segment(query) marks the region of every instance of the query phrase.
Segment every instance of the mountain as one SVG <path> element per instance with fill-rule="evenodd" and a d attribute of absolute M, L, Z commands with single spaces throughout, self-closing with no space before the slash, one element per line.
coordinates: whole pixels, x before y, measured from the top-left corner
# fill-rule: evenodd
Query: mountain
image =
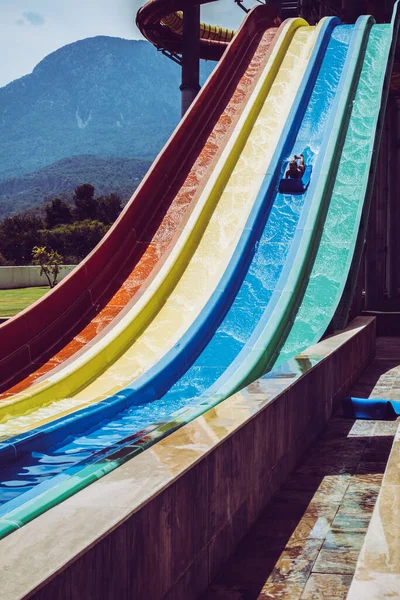
<path fill-rule="evenodd" d="M 176 126 L 180 117 L 180 67 L 159 52 L 149 42 L 101 36 L 82 40 L 63 47 L 42 60 L 30 74 L 0 89 L 0 180 L 14 178 L 37 170 L 64 158 L 85 155 L 153 160 Z M 202 68 L 202 80 L 210 73 L 216 63 L 206 63 Z"/>
<path fill-rule="evenodd" d="M 0 181 L 0 219 L 26 209 L 36 208 L 42 205 L 43 201 L 52 199 L 58 196 L 71 200 L 75 188 L 84 183 L 91 183 L 96 189 L 96 196 L 107 195 L 114 192 L 119 194 L 124 204 L 129 200 L 150 166 L 151 162 L 136 159 L 122 158 L 105 158 L 90 156 L 79 156 L 60 160 L 53 164 L 21 177 L 8 180 Z"/>

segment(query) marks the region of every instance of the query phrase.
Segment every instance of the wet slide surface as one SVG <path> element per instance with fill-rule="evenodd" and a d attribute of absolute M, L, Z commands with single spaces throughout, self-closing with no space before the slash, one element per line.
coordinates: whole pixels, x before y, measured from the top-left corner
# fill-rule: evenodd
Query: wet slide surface
<path fill-rule="evenodd" d="M 371 153 L 374 145 L 377 117 L 383 82 L 392 35 L 390 27 L 386 25 L 374 25 L 371 30 L 364 63 L 362 68 L 336 178 L 317 253 L 309 278 L 308 284 L 289 333 L 274 366 L 278 367 L 285 361 L 318 341 L 323 335 L 332 319 L 343 292 L 353 255 L 362 212 L 371 160 Z"/>
<path fill-rule="evenodd" d="M 173 412 L 183 417 L 190 406 L 204 402 L 203 411 L 210 407 L 204 400 L 222 384 L 224 375 L 246 346 L 258 320 L 264 315 L 282 274 L 299 226 L 303 221 L 312 197 L 275 194 L 266 217 L 263 233 L 247 276 L 224 320 L 194 365 L 163 398 L 154 402 L 138 404 L 127 409 L 116 418 L 106 418 L 100 423 L 82 419 L 80 434 L 61 439 L 48 432 L 46 442 L 36 440 L 29 451 L 11 466 L 1 468 L 3 485 L 0 492 L 1 514 L 7 516 L 0 523 L 0 535 L 9 532 L 14 518 L 22 523 L 44 509 L 42 496 L 61 499 L 83 484 L 84 477 L 98 478 L 119 464 L 114 452 L 125 443 L 127 453 L 135 450 L 135 431 L 148 425 L 147 432 L 158 421 L 171 421 Z M 308 319 L 306 326 L 314 337 L 318 333 L 312 328 L 311 311 L 318 311 L 320 301 L 314 290 L 329 288 L 318 325 L 320 327 L 337 304 L 350 264 L 366 189 L 366 180 L 370 162 L 370 149 L 374 143 L 376 126 L 389 48 L 393 33 L 391 26 L 373 26 L 367 38 L 365 53 L 357 82 L 354 99 L 343 145 L 338 143 L 339 168 L 333 179 L 333 187 L 312 263 L 312 274 L 304 295 L 297 300 L 300 307 L 291 329 L 286 332 L 287 343 L 300 338 L 290 337 L 296 326 L 305 326 L 301 311 L 308 294 Z M 307 158 L 317 168 L 324 154 L 322 128 L 326 128 L 333 111 L 338 108 L 335 101 L 343 67 L 348 57 L 353 28 L 338 26 L 333 31 L 309 101 L 288 155 L 308 147 Z M 333 273 L 339 282 L 330 287 L 325 285 L 328 261 L 332 261 L 333 254 L 338 257 Z M 278 360 L 284 360 L 284 351 L 293 356 L 300 348 L 285 345 Z M 360 175 L 353 187 L 351 167 Z M 335 57 L 334 67 L 328 63 L 331 52 Z M 236 309 L 236 317 L 227 325 Z M 109 454 L 111 460 L 100 463 Z"/>
<path fill-rule="evenodd" d="M 134 297 L 162 257 L 170 247 L 179 225 L 195 204 L 251 93 L 268 58 L 268 52 L 277 29 L 271 27 L 270 12 L 263 7 L 249 15 L 234 41 L 213 74 L 209 86 L 205 86 L 187 118 L 182 122 L 118 221 L 106 238 L 87 260 L 53 291 L 32 307 L 0 327 L 0 340 L 8 340 L 7 350 L 0 351 L 0 383 L 9 388 L 9 382 L 29 370 L 29 376 L 3 393 L 2 398 L 6 398 L 26 388 L 83 348 L 110 324 Z M 159 189 L 163 177 L 168 177 L 169 185 Z M 78 286 L 91 286 L 80 298 L 82 291 Z M 115 244 L 111 256 L 107 256 L 108 247 Z M 173 167 L 173 152 L 178 164 Z M 63 312 L 63 306 L 69 302 L 70 306 Z M 181 136 L 186 141 L 179 143 Z"/>
<path fill-rule="evenodd" d="M 266 98 L 262 101 L 260 111 L 226 188 L 225 193 L 230 201 L 236 197 L 232 194 L 233 188 L 242 195 L 242 203 L 250 209 L 264 176 L 265 170 L 271 160 L 279 135 L 278 130 L 280 123 L 284 123 L 289 112 L 294 96 L 302 78 L 307 61 L 315 41 L 315 30 L 311 27 L 303 27 L 289 34 L 293 37 L 280 68 Z M 95 450 L 113 442 L 114 438 L 113 434 L 104 437 L 100 431 L 96 442 L 96 433 L 92 439 L 88 431 L 85 436 L 73 441 L 69 437 L 67 446 L 58 444 L 55 452 L 33 452 L 31 456 L 35 464 L 25 461 L 23 469 L 25 476 L 25 484 L 16 486 L 4 484 L 3 488 L 7 502 L 60 472 L 85 459 Z M 120 430 L 115 439 L 120 439 L 128 430 L 132 430 L 133 423 L 128 419 L 124 426 L 122 421 L 118 426 Z M 25 417 L 21 417 L 10 422 L 10 427 L 26 422 Z M 3 434 L 10 430 L 6 424 L 0 427 Z M 224 205 L 221 215 L 231 215 Z M 228 226 L 232 230 L 232 221 L 229 217 Z M 82 398 L 86 398 L 87 388 L 82 393 Z M 241 211 L 242 219 L 243 227 L 246 221 Z M 258 181 L 256 188 L 253 193 L 254 184 Z M 92 445 L 87 447 L 85 439 Z M 159 408 L 162 415 L 162 404 Z M 105 427 L 112 429 L 113 425 Z M 4 472 L 1 477 L 7 477 Z M 104 408 L 109 409 L 107 403 Z M 217 223 L 222 224 L 218 218 Z M 206 247 L 211 246 L 206 242 Z M 170 406 L 169 411 L 174 409 Z"/>
<path fill-rule="evenodd" d="M 142 318 L 140 313 L 127 314 L 125 330 L 113 332 L 111 342 L 102 346 L 77 366 L 68 365 L 65 376 L 57 381 L 50 380 L 46 389 L 43 382 L 38 386 L 34 397 L 32 391 L 0 407 L 2 417 L 10 415 L 8 422 L 0 426 L 0 435 L 6 436 L 37 425 L 117 393 L 128 383 L 142 374 L 180 338 L 187 327 L 192 323 L 219 282 L 246 226 L 247 218 L 279 138 L 280 132 L 306 63 L 307 46 L 296 41 L 297 30 L 302 20 L 288 21 L 275 47 L 247 107 L 237 125 L 232 143 L 225 148 L 219 159 L 221 175 L 215 175 L 215 182 L 205 188 L 201 197 L 204 207 L 206 202 L 210 207 L 204 217 L 202 213 L 186 225 L 182 232 L 190 242 L 189 250 L 184 254 L 177 242 L 178 254 L 172 255 L 160 285 L 148 289 L 154 308 Z M 192 242 L 185 232 L 189 225 L 200 230 L 201 238 Z M 293 57 L 299 60 L 295 77 L 287 77 L 287 72 L 293 73 Z M 309 28 L 307 40 L 311 48 L 313 28 Z M 286 94 L 281 93 L 286 74 Z M 140 299 L 146 308 L 147 299 L 144 294 Z M 282 58 L 287 67 L 279 69 Z M 125 404 L 126 392 L 119 399 Z M 201 230 L 203 221 L 206 229 Z"/>
<path fill-rule="evenodd" d="M 208 346 L 199 357 L 193 367 L 169 392 L 168 396 L 175 397 L 180 409 L 183 405 L 182 401 L 197 397 L 207 391 L 207 395 L 217 392 L 223 385 L 221 378 L 247 344 L 261 317 L 267 308 L 285 265 L 302 213 L 308 210 L 310 199 L 308 191 L 300 195 L 289 195 L 277 193 L 275 186 L 272 207 L 250 268 L 230 310 Z M 315 166 L 319 155 L 326 125 L 329 118 L 351 37 L 353 26 L 337 26 L 333 31 L 302 121 L 296 124 L 297 134 L 287 156 L 304 152 L 306 164 Z M 284 167 L 280 167 L 279 180 L 284 176 Z M 225 393 L 233 393 L 233 388 Z"/>
<path fill-rule="evenodd" d="M 81 350 L 109 325 L 132 300 L 143 285 L 159 261 L 167 252 L 182 220 L 188 213 L 198 198 L 213 167 L 255 86 L 268 58 L 268 51 L 275 36 L 276 28 L 271 28 L 264 32 L 261 32 L 250 45 L 234 76 L 224 99 L 216 99 L 220 104 L 218 118 L 208 138 L 203 144 L 187 175 L 169 206 L 167 197 L 164 206 L 159 207 L 151 222 L 142 235 L 143 252 L 132 270 L 109 301 L 76 336 L 58 352 L 22 381 L 8 389 L 0 395 L 0 400 L 8 398 L 24 390 L 36 382 L 40 382 L 45 375 Z"/>

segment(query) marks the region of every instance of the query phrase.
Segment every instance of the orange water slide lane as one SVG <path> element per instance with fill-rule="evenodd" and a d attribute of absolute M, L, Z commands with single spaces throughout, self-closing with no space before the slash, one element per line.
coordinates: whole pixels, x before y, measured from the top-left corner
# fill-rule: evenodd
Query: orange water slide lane
<path fill-rule="evenodd" d="M 0 399 L 5 399 L 39 381 L 41 377 L 83 351 L 95 337 L 109 329 L 116 318 L 124 312 L 140 294 L 140 288 L 149 283 L 149 277 L 155 274 L 167 256 L 201 192 L 205 183 L 245 105 L 267 61 L 277 29 L 273 27 L 265 30 L 265 25 L 247 45 L 246 55 L 241 57 L 241 63 L 220 101 L 218 117 L 187 172 L 177 192 L 167 208 L 162 205 L 141 238 L 144 249 L 137 263 L 126 273 L 120 273 L 118 279 L 122 281 L 119 288 L 93 318 L 51 357 L 41 356 L 31 365 L 32 369 L 28 376 L 0 394 Z M 254 28 L 257 22 L 264 22 L 258 18 L 263 7 L 257 7 L 246 21 Z M 152 235 L 154 228 L 154 222 L 159 223 L 156 232 Z M 236 55 L 242 44 L 236 44 Z M 223 60 L 217 68 L 223 68 Z M 212 76 L 208 85 L 214 83 Z"/>

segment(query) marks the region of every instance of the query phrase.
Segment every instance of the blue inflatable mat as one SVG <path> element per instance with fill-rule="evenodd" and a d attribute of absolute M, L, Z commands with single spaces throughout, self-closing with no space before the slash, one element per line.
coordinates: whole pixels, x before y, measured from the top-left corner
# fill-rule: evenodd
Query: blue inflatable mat
<path fill-rule="evenodd" d="M 360 419 L 385 420 L 394 420 L 400 413 L 400 401 L 383 399 L 346 397 L 343 402 L 344 413 L 346 417 L 354 417 Z"/>
<path fill-rule="evenodd" d="M 297 179 L 285 178 L 280 181 L 279 192 L 283 194 L 303 194 L 307 189 L 310 182 L 312 171 L 312 165 L 307 165 L 303 176 L 301 179 Z M 289 163 L 287 163 L 285 167 L 285 173 L 287 169 L 289 164 Z"/>

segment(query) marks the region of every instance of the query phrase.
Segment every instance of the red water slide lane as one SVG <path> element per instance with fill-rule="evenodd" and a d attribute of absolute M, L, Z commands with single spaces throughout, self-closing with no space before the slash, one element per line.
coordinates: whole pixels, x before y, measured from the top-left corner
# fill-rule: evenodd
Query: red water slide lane
<path fill-rule="evenodd" d="M 1 398 L 7 397 L 22 390 L 81 350 L 107 327 L 111 327 L 122 310 L 132 303 L 139 289 L 165 258 L 173 245 L 177 230 L 194 205 L 252 90 L 273 46 L 276 27 L 271 27 L 274 17 L 266 6 L 258 6 L 250 12 L 208 81 L 164 148 L 118 219 L 100 243 L 77 268 L 54 289 L 29 308 L 0 326 L 0 382 Z"/>

